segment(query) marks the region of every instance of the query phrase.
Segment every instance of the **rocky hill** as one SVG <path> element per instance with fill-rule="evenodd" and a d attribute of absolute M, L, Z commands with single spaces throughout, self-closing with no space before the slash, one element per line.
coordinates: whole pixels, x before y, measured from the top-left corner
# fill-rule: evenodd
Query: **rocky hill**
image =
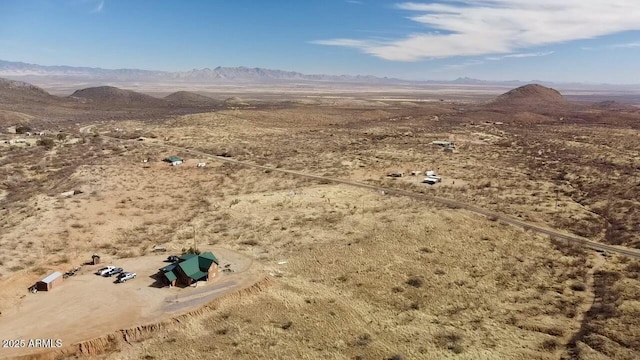
<path fill-rule="evenodd" d="M 27 102 L 32 103 L 47 103 L 59 101 L 61 99 L 52 95 L 51 95 L 43 89 L 28 83 L 0 78 L 0 104 L 18 104 Z"/>
<path fill-rule="evenodd" d="M 85 103 L 97 105 L 134 107 L 165 107 L 169 105 L 167 101 L 144 94 L 129 90 L 126 90 L 110 86 L 99 86 L 75 91 L 69 98 L 78 99 Z"/>
<path fill-rule="evenodd" d="M 501 95 L 486 105 L 489 109 L 501 111 L 523 111 L 546 114 L 571 108 L 573 105 L 565 99 L 561 93 L 557 90 L 536 84 L 529 84 L 509 91 Z"/>

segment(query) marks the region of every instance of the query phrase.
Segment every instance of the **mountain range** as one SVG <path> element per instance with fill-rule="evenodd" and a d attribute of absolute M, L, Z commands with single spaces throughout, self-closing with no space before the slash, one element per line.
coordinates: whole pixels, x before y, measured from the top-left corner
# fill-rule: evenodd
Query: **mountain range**
<path fill-rule="evenodd" d="M 175 72 L 134 69 L 108 69 L 89 67 L 57 66 L 48 66 L 19 62 L 0 60 L 0 77 L 11 79 L 35 82 L 40 81 L 98 83 L 138 82 L 143 83 L 207 84 L 244 83 L 249 84 L 290 83 L 326 83 L 376 85 L 380 86 L 389 85 L 402 85 L 417 86 L 434 84 L 515 87 L 533 83 L 564 89 L 590 89 L 640 92 L 640 85 L 587 84 L 583 83 L 559 83 L 538 80 L 524 81 L 517 80 L 509 81 L 491 81 L 462 77 L 449 81 L 420 81 L 365 75 L 342 75 L 304 74 L 297 72 L 261 68 L 237 67 L 223 67 L 196 69 Z"/>
<path fill-rule="evenodd" d="M 155 71 L 136 69 L 107 69 L 87 67 L 57 66 L 46 66 L 21 62 L 16 62 L 0 60 L 0 77 L 8 78 L 29 77 L 63 78 L 70 80 L 140 81 L 208 82 L 288 82 L 295 81 L 365 83 L 404 83 L 408 81 L 396 79 L 382 78 L 373 76 L 349 75 L 308 75 L 296 72 L 258 68 L 238 67 L 222 67 L 198 69 L 179 72 Z"/>

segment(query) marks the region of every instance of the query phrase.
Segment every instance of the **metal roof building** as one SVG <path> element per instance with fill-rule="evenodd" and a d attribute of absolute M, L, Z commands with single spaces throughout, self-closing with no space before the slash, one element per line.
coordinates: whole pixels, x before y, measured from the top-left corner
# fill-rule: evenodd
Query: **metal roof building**
<path fill-rule="evenodd" d="M 209 252 L 198 254 L 184 254 L 180 256 L 179 261 L 164 267 L 160 269 L 160 277 L 171 285 L 175 285 L 178 281 L 183 284 L 188 286 L 195 282 L 203 280 L 207 281 L 217 274 L 219 262 L 213 253 Z"/>
<path fill-rule="evenodd" d="M 177 161 L 182 162 L 183 160 L 183 159 L 177 156 L 170 156 L 166 158 L 163 160 L 170 163 L 179 162 Z"/>
<path fill-rule="evenodd" d="M 49 291 L 54 288 L 58 286 L 62 283 L 63 279 L 62 273 L 58 272 L 55 272 L 50 274 L 36 283 L 36 287 L 38 291 Z"/>

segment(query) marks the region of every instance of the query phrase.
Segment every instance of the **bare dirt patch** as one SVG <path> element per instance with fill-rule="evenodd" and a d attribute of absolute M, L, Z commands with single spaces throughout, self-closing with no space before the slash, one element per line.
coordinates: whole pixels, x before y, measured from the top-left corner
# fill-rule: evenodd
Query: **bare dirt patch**
<path fill-rule="evenodd" d="M 158 255 L 111 261 L 114 265 L 121 266 L 127 271 L 137 272 L 137 278 L 122 284 L 114 284 L 114 278 L 105 278 L 92 273 L 103 265 L 86 266 L 82 269 L 82 273 L 64 280 L 63 284 L 49 292 L 41 292 L 30 294 L 17 303 L 13 308 L 3 311 L 0 326 L 0 339 L 61 339 L 64 346 L 68 346 L 120 330 L 164 320 L 198 308 L 222 296 L 250 287 L 264 276 L 248 257 L 222 248 L 212 248 L 223 266 L 229 263 L 234 272 L 220 272 L 218 277 L 209 282 L 200 282 L 197 287 L 179 288 L 159 287 L 152 276 L 156 274 L 159 268 L 166 265 L 163 261 L 167 255 Z M 0 356 L 9 357 L 44 351 L 40 349 L 20 348 L 22 349 L 2 349 Z"/>

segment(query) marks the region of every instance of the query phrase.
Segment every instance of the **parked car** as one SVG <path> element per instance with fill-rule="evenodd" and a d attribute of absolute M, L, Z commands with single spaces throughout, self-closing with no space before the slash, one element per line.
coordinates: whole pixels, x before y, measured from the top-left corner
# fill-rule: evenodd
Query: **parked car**
<path fill-rule="evenodd" d="M 123 283 L 127 281 L 136 277 L 136 273 L 130 272 L 124 272 L 119 275 L 117 281 L 119 283 Z"/>
<path fill-rule="evenodd" d="M 179 261 L 179 257 L 174 255 L 167 257 L 167 261 L 173 263 Z"/>
<path fill-rule="evenodd" d="M 122 273 L 124 271 L 123 268 L 117 267 L 115 267 L 110 271 L 104 274 L 103 275 L 103 276 L 108 277 Z"/>
<path fill-rule="evenodd" d="M 106 266 L 97 271 L 96 274 L 99 275 L 103 276 L 105 274 L 115 269 L 115 266 Z"/>

